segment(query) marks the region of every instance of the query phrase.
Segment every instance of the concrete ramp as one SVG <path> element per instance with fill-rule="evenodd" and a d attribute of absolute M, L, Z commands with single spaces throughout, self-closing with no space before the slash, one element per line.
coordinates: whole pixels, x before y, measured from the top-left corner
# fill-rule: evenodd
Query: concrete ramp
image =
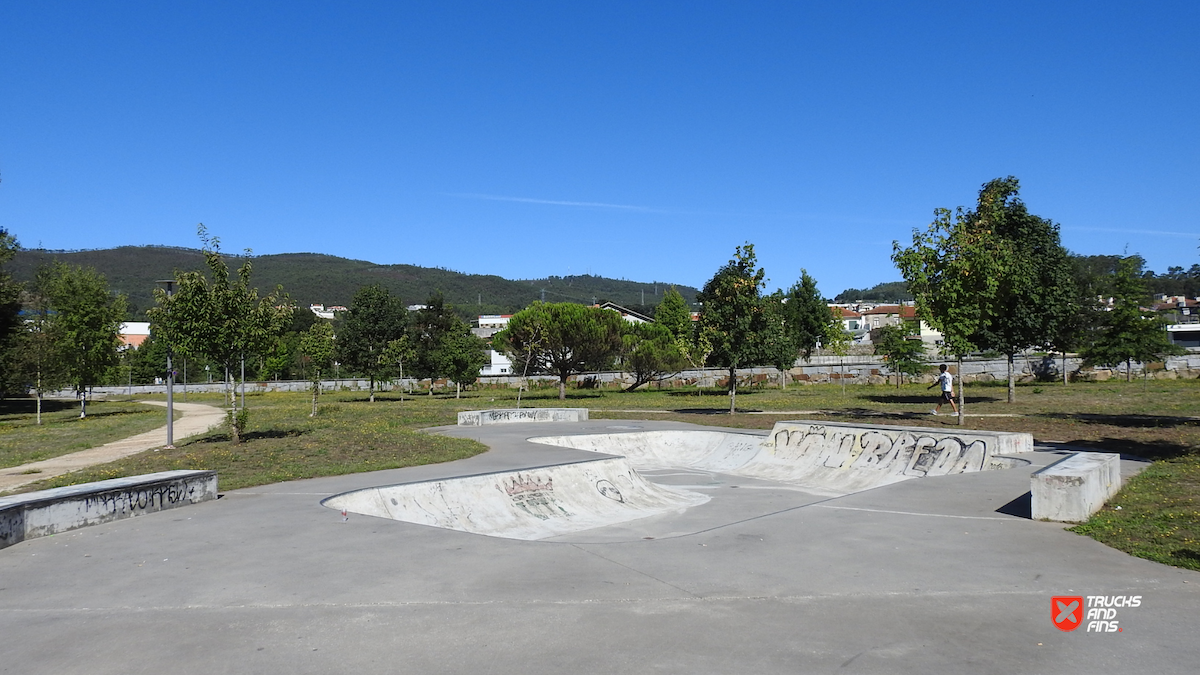
<path fill-rule="evenodd" d="M 818 494 L 841 495 L 913 478 L 1005 468 L 1028 462 L 997 456 L 999 452 L 1032 451 L 1032 439 L 1029 435 L 1000 432 L 962 432 L 914 427 L 798 422 L 779 422 L 766 437 L 743 433 L 688 430 L 542 437 L 528 439 L 533 442 L 625 456 L 636 470 L 649 470 L 677 467 L 771 480 L 801 486 Z"/>
<path fill-rule="evenodd" d="M 624 458 L 611 458 L 511 471 L 370 488 L 332 496 L 321 503 L 328 507 L 358 514 L 511 539 L 537 540 L 686 509 L 710 500 L 705 494 L 653 484 L 635 472 Z"/>

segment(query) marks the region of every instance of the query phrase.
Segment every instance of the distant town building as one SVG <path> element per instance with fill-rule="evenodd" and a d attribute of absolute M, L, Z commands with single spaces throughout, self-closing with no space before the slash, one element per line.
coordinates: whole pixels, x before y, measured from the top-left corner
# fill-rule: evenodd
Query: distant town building
<path fill-rule="evenodd" d="M 138 349 L 150 335 L 150 322 L 123 322 L 120 327 L 118 337 L 121 343 L 117 350 L 122 351 L 131 348 Z"/>

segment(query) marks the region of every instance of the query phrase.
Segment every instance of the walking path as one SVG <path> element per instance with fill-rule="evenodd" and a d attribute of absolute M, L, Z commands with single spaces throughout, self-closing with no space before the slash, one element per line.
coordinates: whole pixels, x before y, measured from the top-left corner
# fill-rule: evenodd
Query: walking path
<path fill-rule="evenodd" d="M 113 461 L 166 445 L 167 428 L 164 426 L 147 432 L 78 452 L 0 470 L 0 494 L 37 481 L 76 471 L 95 465 Z M 205 432 L 221 424 L 224 418 L 224 411 L 209 405 L 174 402 L 175 409 L 183 413 L 174 423 L 174 437 L 176 441 Z M 165 401 L 139 401 L 145 404 L 166 407 Z"/>

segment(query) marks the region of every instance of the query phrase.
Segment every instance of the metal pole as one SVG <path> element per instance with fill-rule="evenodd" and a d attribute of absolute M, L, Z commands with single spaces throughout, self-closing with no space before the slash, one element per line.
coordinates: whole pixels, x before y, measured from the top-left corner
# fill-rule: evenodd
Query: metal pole
<path fill-rule="evenodd" d="M 173 384 L 174 380 L 173 363 L 173 351 L 172 347 L 168 342 L 167 363 L 167 438 L 166 449 L 174 449 L 173 440 Z M 166 292 L 168 298 L 172 297 L 175 281 L 173 280 L 161 280 L 155 283 L 165 286 Z"/>

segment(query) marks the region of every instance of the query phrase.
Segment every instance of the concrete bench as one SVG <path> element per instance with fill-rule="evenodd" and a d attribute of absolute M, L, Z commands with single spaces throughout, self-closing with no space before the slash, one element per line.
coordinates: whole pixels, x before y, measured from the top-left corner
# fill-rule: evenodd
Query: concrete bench
<path fill-rule="evenodd" d="M 213 471 L 194 471 L 178 470 L 114 479 L 23 494 L 0 498 L 0 549 L 25 540 L 209 500 L 217 498 L 217 473 Z"/>
<path fill-rule="evenodd" d="M 1120 455 L 1113 453 L 1090 453 L 1075 453 L 1037 471 L 1031 476 L 1031 515 L 1033 519 L 1067 522 L 1084 522 L 1119 490 L 1121 485 L 1120 464 Z"/>
<path fill-rule="evenodd" d="M 582 408 L 526 408 L 522 409 L 497 409 L 459 412 L 457 424 L 461 426 L 479 426 L 487 424 L 554 422 L 579 422 L 588 420 L 588 409 Z"/>

